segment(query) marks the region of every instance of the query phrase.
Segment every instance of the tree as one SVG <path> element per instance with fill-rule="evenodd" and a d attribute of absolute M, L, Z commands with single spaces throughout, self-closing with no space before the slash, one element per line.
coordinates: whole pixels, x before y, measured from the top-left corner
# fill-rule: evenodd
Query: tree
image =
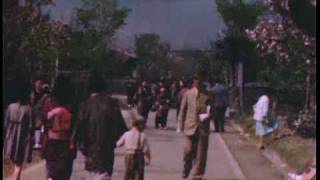
<path fill-rule="evenodd" d="M 238 78 L 236 71 L 237 71 L 238 61 L 247 64 L 255 59 L 256 59 L 257 55 L 255 47 L 255 43 L 248 38 L 245 33 L 245 29 L 249 28 L 254 26 L 258 20 L 258 16 L 264 11 L 264 7 L 260 4 L 256 3 L 244 3 L 241 1 L 235 1 L 231 2 L 224 0 L 216 0 L 218 11 L 221 15 L 225 22 L 227 28 L 224 32 L 224 36 L 221 40 L 216 43 L 215 47 L 219 57 L 223 59 L 228 61 L 229 65 L 229 70 L 228 68 L 230 82 L 229 83 L 231 87 L 230 90 L 230 99 L 229 99 L 231 108 L 235 110 L 237 106 L 236 95 L 236 89 L 237 91 L 236 82 Z M 244 102 L 243 98 L 240 98 L 240 102 Z"/>
<path fill-rule="evenodd" d="M 37 70 L 43 71 L 48 70 L 43 66 L 50 64 L 50 60 L 52 57 L 52 50 L 50 47 L 51 42 L 49 37 L 54 30 L 52 24 L 49 20 L 49 15 L 41 13 L 41 5 L 50 5 L 50 1 L 42 0 L 36 3 L 30 1 L 26 1 L 26 4 L 22 5 L 17 1 L 4 1 L 4 56 L 3 58 L 5 70 L 5 75 L 9 77 L 20 72 L 26 76 L 33 76 Z"/>
<path fill-rule="evenodd" d="M 306 87 L 305 96 L 305 103 L 304 108 L 308 109 L 312 107 L 310 99 L 312 89 L 315 89 L 315 84 L 310 80 L 315 80 L 315 66 L 316 62 L 315 55 L 315 38 L 312 37 L 314 24 L 312 26 L 315 17 L 310 17 L 310 15 L 314 14 L 316 8 L 311 8 L 312 5 L 307 1 L 299 1 L 292 0 L 288 5 L 284 4 L 279 4 L 275 2 L 266 5 L 270 6 L 270 15 L 262 18 L 257 25 L 251 30 L 246 30 L 249 37 L 258 43 L 258 47 L 262 55 L 267 55 L 272 54 L 276 56 L 276 62 L 278 66 L 291 67 L 291 76 L 298 76 L 298 78 L 304 77 L 305 82 L 299 81 L 292 82 L 287 89 L 290 91 L 290 86 L 300 86 L 300 90 Z M 301 17 L 309 17 L 309 19 L 304 19 L 306 22 L 302 24 Z M 298 12 L 304 12 L 299 15 Z M 277 88 L 283 88 L 282 86 Z"/>
<path fill-rule="evenodd" d="M 73 19 L 70 38 L 70 42 L 68 46 L 70 50 L 65 62 L 65 66 L 73 70 L 96 69 L 104 74 L 105 77 L 112 77 L 115 71 L 114 68 L 116 63 L 111 51 L 111 37 L 115 34 L 116 30 L 124 24 L 124 20 L 127 16 L 129 9 L 125 8 L 118 8 L 115 0 L 83 0 L 83 7 L 76 9 L 76 17 Z"/>
<path fill-rule="evenodd" d="M 139 76 L 138 79 L 141 79 L 142 77 L 147 78 L 148 75 L 150 79 L 157 79 L 161 77 L 159 76 L 166 76 L 169 70 L 169 66 L 168 62 L 170 58 L 169 55 L 170 49 L 170 44 L 166 43 L 162 43 L 161 44 L 159 35 L 150 33 L 145 34 L 137 35 L 136 34 L 135 41 L 135 51 L 137 56 L 138 62 L 138 72 Z"/>
<path fill-rule="evenodd" d="M 315 136 L 315 98 L 316 94 L 315 71 L 316 64 L 315 51 L 315 39 L 314 35 L 315 25 L 315 4 L 307 0 L 296 1 L 298 0 L 283 1 L 284 3 L 274 0 L 265 4 L 269 7 L 269 16 L 263 17 L 253 29 L 246 31 L 249 37 L 257 42 L 259 50 L 263 56 L 274 55 L 277 69 L 273 69 L 273 72 L 279 74 L 286 74 L 286 76 L 278 76 L 268 83 L 278 89 L 284 89 L 285 93 L 294 95 L 285 98 L 286 100 L 295 99 L 300 99 L 302 103 L 303 95 L 302 91 L 305 94 L 303 110 L 299 114 L 297 120 L 301 126 L 298 126 L 298 129 L 302 134 L 310 136 Z M 298 96 L 296 92 L 301 92 Z M 298 108 L 302 108 L 301 104 Z M 291 103 L 291 105 L 297 105 L 292 103 Z"/>

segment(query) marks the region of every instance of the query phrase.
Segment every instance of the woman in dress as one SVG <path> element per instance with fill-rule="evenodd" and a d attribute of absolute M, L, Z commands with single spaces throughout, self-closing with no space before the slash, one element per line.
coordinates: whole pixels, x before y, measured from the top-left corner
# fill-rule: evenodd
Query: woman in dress
<path fill-rule="evenodd" d="M 4 157 L 10 159 L 14 165 L 14 176 L 13 174 L 15 180 L 20 180 L 23 162 L 31 162 L 32 148 L 32 142 L 33 126 L 31 114 L 32 114 L 30 104 L 29 93 L 31 89 L 29 82 L 23 82 L 21 83 L 17 83 L 19 87 L 18 88 L 18 93 L 17 102 L 12 103 L 8 105 L 5 116 L 4 125 L 4 135 L 5 133 L 4 142 Z"/>

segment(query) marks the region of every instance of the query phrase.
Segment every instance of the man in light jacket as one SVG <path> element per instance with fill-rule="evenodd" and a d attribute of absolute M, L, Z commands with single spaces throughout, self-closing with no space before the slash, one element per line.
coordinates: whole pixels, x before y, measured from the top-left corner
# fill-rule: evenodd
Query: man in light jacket
<path fill-rule="evenodd" d="M 180 111 L 178 117 L 179 124 L 181 132 L 184 134 L 184 168 L 182 176 L 183 179 L 187 178 L 193 165 L 195 170 L 194 172 L 193 179 L 201 179 L 205 172 L 206 162 L 207 158 L 208 142 L 209 138 L 210 122 L 212 111 L 211 99 L 210 99 L 208 94 L 201 87 L 201 82 L 196 76 L 193 82 L 193 88 L 189 89 L 184 93 L 180 107 Z"/>
<path fill-rule="evenodd" d="M 264 149 L 263 142 L 263 137 L 265 133 L 265 128 L 262 122 L 264 121 L 268 114 L 269 108 L 269 99 L 267 90 L 264 90 L 262 94 L 259 98 L 257 102 L 253 107 L 254 113 L 253 118 L 256 122 L 256 135 L 259 137 L 258 148 L 263 149 Z"/>

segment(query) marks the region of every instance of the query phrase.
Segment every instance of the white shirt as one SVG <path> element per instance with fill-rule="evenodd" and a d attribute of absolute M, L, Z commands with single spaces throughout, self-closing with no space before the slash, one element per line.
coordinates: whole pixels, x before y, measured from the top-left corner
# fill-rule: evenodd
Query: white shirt
<path fill-rule="evenodd" d="M 123 145 L 124 145 L 125 149 L 127 154 L 133 154 L 138 148 L 138 143 L 139 133 L 140 135 L 140 149 L 145 153 L 149 152 L 150 151 L 149 146 L 149 144 L 145 135 L 143 132 L 139 132 L 136 128 L 133 127 L 132 129 L 124 133 L 120 139 L 118 140 L 117 145 L 119 147 Z"/>
<path fill-rule="evenodd" d="M 254 114 L 253 119 L 257 121 L 262 121 L 265 116 L 267 116 L 269 105 L 269 99 L 267 95 L 262 95 L 254 106 Z"/>
<path fill-rule="evenodd" d="M 208 105 L 206 111 L 206 113 L 203 113 L 199 114 L 199 118 L 200 122 L 202 122 L 208 118 L 210 114 L 210 111 L 211 107 L 212 106 Z"/>

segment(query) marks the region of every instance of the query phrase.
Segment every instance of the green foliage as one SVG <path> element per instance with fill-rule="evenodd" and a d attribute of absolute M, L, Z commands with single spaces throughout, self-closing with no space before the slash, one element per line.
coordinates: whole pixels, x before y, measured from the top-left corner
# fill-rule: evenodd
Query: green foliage
<path fill-rule="evenodd" d="M 236 28 L 242 31 L 248 28 L 250 28 L 256 25 L 257 23 L 257 17 L 262 14 L 262 13 L 265 9 L 265 7 L 259 4 L 254 3 L 250 4 L 246 4 L 241 2 L 241 1 L 230 3 L 228 1 L 224 0 L 216 0 L 217 7 L 218 11 L 221 15 L 224 20 L 224 21 L 229 28 Z"/>
<path fill-rule="evenodd" d="M 162 76 L 167 76 L 169 69 L 170 64 L 169 66 L 170 57 L 169 59 L 170 45 L 167 43 L 162 43 L 161 44 L 159 35 L 150 33 L 145 34 L 137 35 L 136 34 L 135 45 L 135 50 L 137 57 L 137 61 L 139 68 L 139 76 L 144 78 L 151 79 L 158 79 Z"/>
<path fill-rule="evenodd" d="M 38 4 L 33 3 L 29 3 L 25 6 L 20 6 L 11 1 L 4 1 L 4 8 L 4 58 L 5 74 L 9 77 L 17 72 L 22 72 L 31 76 L 40 70 L 46 72 L 50 71 L 51 63 L 57 53 L 56 49 L 58 46 L 62 46 L 63 41 L 59 41 L 56 37 L 63 37 L 64 33 L 65 33 L 63 28 L 56 28 L 53 23 L 54 22 L 49 21 L 49 14 L 42 14 L 40 10 L 42 5 L 48 5 L 49 1 L 38 1 Z"/>
<path fill-rule="evenodd" d="M 297 26 L 309 35 L 313 37 L 315 36 L 316 24 L 316 7 L 311 4 L 309 0 L 291 0 L 287 3 L 289 3 L 289 5 L 291 13 L 291 17 L 293 20 L 297 25 Z"/>
<path fill-rule="evenodd" d="M 139 65 L 143 66 L 148 68 L 152 63 L 156 55 L 156 53 L 158 50 L 160 42 L 160 38 L 159 35 L 149 33 L 151 34 L 147 34 L 137 35 L 135 38 L 135 50 L 138 60 Z"/>
<path fill-rule="evenodd" d="M 64 63 L 64 68 L 75 70 L 79 70 L 96 69 L 102 72 L 104 76 L 109 78 L 116 74 L 115 67 L 117 63 L 115 58 L 112 56 L 110 48 L 110 40 L 116 30 L 124 24 L 124 19 L 127 17 L 129 10 L 125 8 L 117 8 L 116 0 L 109 0 L 105 1 L 99 0 L 89 1 L 83 0 L 83 7 L 77 9 L 76 14 L 75 27 L 73 27 L 70 37 L 70 42 L 68 46 L 70 50 L 69 54 Z"/>
<path fill-rule="evenodd" d="M 300 111 L 299 115 L 298 120 L 300 123 L 297 129 L 300 135 L 301 135 L 304 137 L 311 137 L 315 138 L 316 136 L 316 113 L 308 110 L 304 110 L 306 111 Z"/>
<path fill-rule="evenodd" d="M 262 14 L 265 9 L 263 5 L 256 3 L 252 3 L 250 4 L 239 1 L 234 1 L 231 3 L 225 0 L 216 0 L 217 8 L 219 12 L 223 18 L 228 28 L 225 33 L 225 37 L 215 45 L 217 56 L 217 58 L 222 59 L 228 62 L 230 66 L 227 68 L 229 72 L 235 70 L 235 66 L 240 59 L 245 63 L 246 70 L 245 75 L 253 76 L 247 72 L 252 72 L 254 75 L 256 70 L 254 66 L 250 66 L 252 64 L 256 65 L 255 61 L 259 57 L 256 48 L 256 43 L 250 40 L 245 34 L 245 29 L 250 28 L 256 25 L 258 16 Z"/>
<path fill-rule="evenodd" d="M 303 44 L 303 40 L 293 38 L 289 36 L 286 40 L 288 44 L 291 60 L 289 62 L 285 63 L 278 62 L 275 57 L 276 56 L 271 55 L 263 58 L 264 57 L 260 58 L 265 60 L 259 74 L 258 79 L 267 83 L 268 86 L 273 88 L 277 94 L 278 97 L 282 103 L 291 105 L 297 108 L 303 108 L 305 88 L 306 84 L 305 79 L 307 72 L 305 61 L 302 56 L 306 48 Z"/>

